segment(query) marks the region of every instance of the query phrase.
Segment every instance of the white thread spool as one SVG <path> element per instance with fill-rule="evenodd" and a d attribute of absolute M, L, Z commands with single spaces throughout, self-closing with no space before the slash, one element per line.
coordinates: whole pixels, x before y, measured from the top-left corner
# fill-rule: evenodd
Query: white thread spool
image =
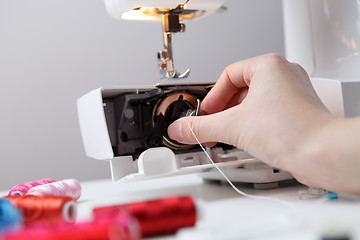
<path fill-rule="evenodd" d="M 27 193 L 27 195 L 44 196 L 44 195 L 63 196 L 67 196 L 72 198 L 75 200 L 79 199 L 81 195 L 81 186 L 79 182 L 75 179 L 67 179 L 60 181 L 46 184 L 37 186 L 30 189 Z"/>

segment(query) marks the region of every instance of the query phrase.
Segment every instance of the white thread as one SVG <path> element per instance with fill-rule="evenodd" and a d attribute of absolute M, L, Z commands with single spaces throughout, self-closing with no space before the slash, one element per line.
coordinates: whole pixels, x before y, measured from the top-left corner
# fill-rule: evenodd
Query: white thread
<path fill-rule="evenodd" d="M 227 181 L 234 190 L 241 195 L 246 197 L 254 199 L 271 201 L 280 203 L 292 208 L 296 208 L 293 204 L 287 201 L 275 198 L 267 197 L 263 196 L 259 196 L 248 194 L 238 189 L 230 180 L 224 173 L 214 162 L 202 145 L 196 136 L 191 127 L 189 123 L 186 121 L 187 124 L 192 134 L 197 142 L 201 148 L 205 153 L 207 157 L 216 168 Z"/>

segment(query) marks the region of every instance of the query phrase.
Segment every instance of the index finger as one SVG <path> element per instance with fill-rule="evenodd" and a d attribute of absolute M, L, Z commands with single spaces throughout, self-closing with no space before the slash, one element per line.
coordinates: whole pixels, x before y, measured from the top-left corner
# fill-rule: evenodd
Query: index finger
<path fill-rule="evenodd" d="M 209 114 L 215 113 L 224 110 L 226 106 L 230 103 L 232 99 L 240 90 L 242 88 L 249 86 L 252 73 L 251 65 L 255 59 L 248 59 L 246 60 L 240 61 L 232 64 L 225 68 L 215 85 L 210 91 L 204 99 L 201 107 L 202 111 L 203 111 Z"/>

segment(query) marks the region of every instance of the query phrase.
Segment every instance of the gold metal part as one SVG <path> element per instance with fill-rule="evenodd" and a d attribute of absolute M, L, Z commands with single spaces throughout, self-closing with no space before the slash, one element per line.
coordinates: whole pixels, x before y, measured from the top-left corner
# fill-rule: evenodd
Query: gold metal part
<path fill-rule="evenodd" d="M 180 10 L 180 14 L 177 12 L 167 12 L 162 15 L 162 23 L 164 46 L 164 50 L 158 52 L 158 66 L 163 79 L 167 79 L 186 78 L 190 73 L 190 69 L 189 69 L 183 73 L 180 73 L 175 69 L 174 64 L 172 48 L 172 34 L 179 32 L 185 32 L 185 24 L 180 23 L 181 9 Z"/>
<path fill-rule="evenodd" d="M 133 15 L 135 20 L 135 16 L 139 17 L 139 19 L 141 15 L 145 19 L 160 20 L 162 19 L 162 15 L 165 13 L 171 12 L 173 10 L 185 10 L 186 6 L 189 1 L 186 2 L 186 3 L 178 5 L 175 9 L 169 8 L 163 8 L 145 7 L 141 7 L 135 8 L 126 14 L 125 16 L 129 16 L 130 19 L 130 15 Z M 192 19 L 198 16 L 203 12 L 201 11 L 178 11 L 180 21 Z"/>
<path fill-rule="evenodd" d="M 205 13 L 205 10 L 188 9 L 188 5 L 191 0 L 187 0 L 182 4 L 180 4 L 174 8 L 139 7 L 135 8 L 130 11 L 123 14 L 122 17 L 124 19 L 141 20 L 161 20 L 163 29 L 163 34 L 164 50 L 158 52 L 158 66 L 162 79 L 179 79 L 188 77 L 190 73 L 190 69 L 187 69 L 185 72 L 181 73 L 176 70 L 174 64 L 172 46 L 172 34 L 179 32 L 184 32 L 186 28 L 184 23 L 180 23 L 184 20 L 193 19 L 199 17 Z"/>
<path fill-rule="evenodd" d="M 159 100 L 159 101 L 154 108 L 153 117 L 153 119 L 156 115 L 160 115 L 161 114 L 165 116 L 165 113 L 166 111 L 170 106 L 172 104 L 181 98 L 181 95 L 184 102 L 189 102 L 189 108 L 193 108 L 198 105 L 197 98 L 196 96 L 186 93 L 174 93 L 170 95 L 169 95 L 164 99 Z"/>

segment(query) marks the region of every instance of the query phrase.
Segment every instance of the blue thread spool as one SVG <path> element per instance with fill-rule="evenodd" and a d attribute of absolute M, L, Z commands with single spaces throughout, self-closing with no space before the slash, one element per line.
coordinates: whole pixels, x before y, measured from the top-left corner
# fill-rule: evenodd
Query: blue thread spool
<path fill-rule="evenodd" d="M 334 192 L 328 191 L 327 194 L 328 199 L 333 200 L 334 199 L 338 199 L 338 194 Z"/>
<path fill-rule="evenodd" d="M 21 215 L 20 211 L 15 208 L 8 199 L 0 199 L 0 235 L 6 231 L 9 230 L 15 229 L 21 226 Z"/>

